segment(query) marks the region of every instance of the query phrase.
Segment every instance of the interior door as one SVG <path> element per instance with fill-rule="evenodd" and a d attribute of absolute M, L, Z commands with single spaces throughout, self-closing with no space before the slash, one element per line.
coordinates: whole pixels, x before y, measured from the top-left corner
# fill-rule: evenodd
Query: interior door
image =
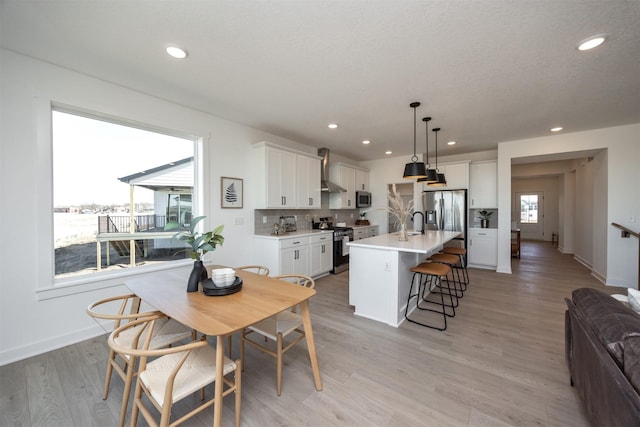
<path fill-rule="evenodd" d="M 514 195 L 514 212 L 513 219 L 517 226 L 521 231 L 521 239 L 536 240 L 544 240 L 544 192 L 516 192 Z"/>

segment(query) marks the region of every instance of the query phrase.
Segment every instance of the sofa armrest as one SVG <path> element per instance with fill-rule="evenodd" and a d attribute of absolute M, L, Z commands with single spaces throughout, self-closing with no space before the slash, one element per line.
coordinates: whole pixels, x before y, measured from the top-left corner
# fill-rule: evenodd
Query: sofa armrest
<path fill-rule="evenodd" d="M 570 373 L 572 381 L 582 401 L 592 425 L 597 426 L 618 426 L 637 425 L 640 421 L 640 396 L 630 383 L 607 349 L 599 340 L 587 321 L 571 300 L 565 299 L 568 309 L 565 319 L 569 324 L 564 326 L 568 333 L 566 347 Z"/>

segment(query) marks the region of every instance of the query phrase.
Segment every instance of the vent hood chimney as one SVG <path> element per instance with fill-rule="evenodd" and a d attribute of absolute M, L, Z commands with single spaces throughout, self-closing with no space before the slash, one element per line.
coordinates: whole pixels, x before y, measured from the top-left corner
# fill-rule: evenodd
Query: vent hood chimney
<path fill-rule="evenodd" d="M 317 155 L 322 157 L 321 170 L 321 191 L 326 192 L 346 192 L 347 190 L 338 185 L 333 183 L 329 181 L 328 176 L 329 153 L 329 149 L 325 148 L 320 148 Z"/>

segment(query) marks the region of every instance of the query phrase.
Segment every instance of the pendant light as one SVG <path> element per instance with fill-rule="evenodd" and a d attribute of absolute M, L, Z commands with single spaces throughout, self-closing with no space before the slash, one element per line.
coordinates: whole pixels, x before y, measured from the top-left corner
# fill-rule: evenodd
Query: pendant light
<path fill-rule="evenodd" d="M 437 173 L 435 169 L 430 168 L 429 156 L 428 133 L 428 123 L 431 119 L 431 117 L 425 117 L 421 120 L 425 122 L 426 128 L 426 164 L 425 162 L 426 168 L 426 177 L 418 179 L 418 182 L 424 182 L 428 184 L 430 183 L 434 183 L 438 181 Z"/>
<path fill-rule="evenodd" d="M 446 181 L 445 176 L 443 173 L 439 173 L 438 168 L 438 155 L 437 151 L 438 145 L 438 132 L 442 129 L 438 128 L 434 128 L 433 130 L 435 134 L 435 141 L 436 151 L 435 149 L 436 157 L 436 169 L 438 181 L 437 182 L 428 184 L 429 186 L 442 187 L 446 186 Z"/>
<path fill-rule="evenodd" d="M 418 158 L 416 154 L 416 108 L 420 106 L 420 102 L 414 102 L 409 105 L 414 111 L 414 140 L 412 162 L 405 165 L 404 171 L 403 178 L 408 179 L 417 179 L 426 177 L 426 170 L 424 162 L 417 162 Z"/>

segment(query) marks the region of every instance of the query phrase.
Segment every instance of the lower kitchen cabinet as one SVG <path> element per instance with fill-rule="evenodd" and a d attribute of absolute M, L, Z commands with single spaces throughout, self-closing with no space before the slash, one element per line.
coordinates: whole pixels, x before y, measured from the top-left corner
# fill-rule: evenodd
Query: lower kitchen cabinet
<path fill-rule="evenodd" d="M 333 266 L 333 237 L 331 233 L 311 236 L 310 241 L 310 257 L 309 261 L 310 271 L 310 277 L 316 277 L 325 274 L 332 270 Z"/>
<path fill-rule="evenodd" d="M 301 274 L 308 275 L 309 253 L 309 245 L 295 247 L 280 250 L 279 270 L 279 274 Z"/>
<path fill-rule="evenodd" d="M 468 262 L 470 267 L 474 267 L 490 269 L 495 269 L 497 266 L 497 229 L 481 229 L 471 228 L 469 231 L 468 254 Z"/>
<path fill-rule="evenodd" d="M 304 274 L 315 278 L 331 271 L 333 267 L 333 233 L 328 231 L 323 233 L 314 233 L 289 237 L 285 236 L 278 237 L 272 236 L 254 236 L 254 262 L 269 268 L 271 276 L 286 274 Z"/>

